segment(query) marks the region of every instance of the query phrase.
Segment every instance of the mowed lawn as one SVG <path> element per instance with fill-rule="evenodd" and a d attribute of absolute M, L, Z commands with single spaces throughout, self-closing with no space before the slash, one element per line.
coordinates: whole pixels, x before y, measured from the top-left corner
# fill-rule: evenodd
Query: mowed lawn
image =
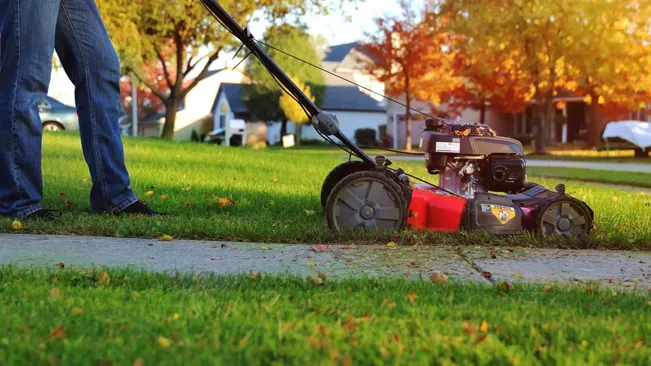
<path fill-rule="evenodd" d="M 647 296 L 588 285 L 573 287 L 514 285 L 479 283 L 434 283 L 428 279 L 365 279 L 332 281 L 326 278 L 320 286 L 309 280 L 292 277 L 270 277 L 253 274 L 234 277 L 188 276 L 99 269 L 22 270 L 0 267 L 0 364 L 65 364 L 165 365 L 190 364 L 263 365 L 271 364 L 324 365 L 382 364 L 423 365 L 439 364 L 520 365 L 552 364 L 579 365 L 611 364 L 648 365 L 651 360 L 651 303 Z"/>
<path fill-rule="evenodd" d="M 625 191 L 572 182 L 568 184 L 568 192 L 586 201 L 595 211 L 597 228 L 589 240 L 581 242 L 556 238 L 542 240 L 530 234 L 507 237 L 492 237 L 481 233 L 454 235 L 414 232 L 337 234 L 329 231 L 321 211 L 319 197 L 322 181 L 331 169 L 343 161 L 341 154 L 334 154 L 321 148 L 314 149 L 284 150 L 276 148 L 257 151 L 186 142 L 165 142 L 152 139 L 125 139 L 127 163 L 132 176 L 132 185 L 138 196 L 156 209 L 170 214 L 159 218 L 98 216 L 91 213 L 88 198 L 91 184 L 77 134 L 45 134 L 43 167 L 45 186 L 44 206 L 65 211 L 60 221 L 53 223 L 28 222 L 17 232 L 115 236 L 156 238 L 167 234 L 175 238 L 294 243 L 334 242 L 383 243 L 393 240 L 400 244 L 487 245 L 519 245 L 651 249 L 651 196 L 641 190 Z M 409 172 L 434 181 L 438 178 L 429 176 L 420 162 L 396 162 L 393 167 L 402 166 Z M 530 179 L 552 188 L 559 182 L 553 179 L 539 179 L 531 175 Z M 0 232 L 14 232 L 9 219 L 1 219 Z M 235 204 L 221 207 L 220 198 L 231 198 Z M 616 173 L 624 178 L 627 173 Z"/>

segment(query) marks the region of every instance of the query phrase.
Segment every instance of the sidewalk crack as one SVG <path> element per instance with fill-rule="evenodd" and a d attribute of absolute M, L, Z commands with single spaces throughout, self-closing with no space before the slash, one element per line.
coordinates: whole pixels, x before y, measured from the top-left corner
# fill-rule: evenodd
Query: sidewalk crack
<path fill-rule="evenodd" d="M 474 269 L 477 273 L 481 275 L 481 277 L 494 284 L 495 280 L 495 279 L 491 273 L 482 269 L 482 268 L 465 253 L 463 251 L 460 246 L 455 249 L 456 254 L 458 255 Z"/>

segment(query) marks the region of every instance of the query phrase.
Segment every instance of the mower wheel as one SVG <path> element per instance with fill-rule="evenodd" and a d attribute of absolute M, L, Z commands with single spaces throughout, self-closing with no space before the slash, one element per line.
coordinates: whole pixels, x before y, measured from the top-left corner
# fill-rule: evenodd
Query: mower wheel
<path fill-rule="evenodd" d="M 374 170 L 374 165 L 358 160 L 353 160 L 351 161 L 345 162 L 339 165 L 332 170 L 325 179 L 322 186 L 321 195 L 321 200 L 322 208 L 325 210 L 329 195 L 337 183 L 338 183 L 345 177 L 351 174 L 362 171 L 369 171 Z"/>
<path fill-rule="evenodd" d="M 381 172 L 373 171 L 362 171 L 348 175 L 335 185 L 327 201 L 325 212 L 329 228 L 336 231 L 355 229 L 364 229 L 368 231 L 383 230 L 401 230 L 406 226 L 407 220 L 408 205 L 398 183 Z"/>
<path fill-rule="evenodd" d="M 591 231 L 593 227 L 593 218 L 590 210 L 586 204 L 574 198 L 567 196 L 560 196 L 551 200 L 539 209 L 536 221 L 536 230 L 545 236 L 554 235 L 581 237 L 587 236 Z"/>

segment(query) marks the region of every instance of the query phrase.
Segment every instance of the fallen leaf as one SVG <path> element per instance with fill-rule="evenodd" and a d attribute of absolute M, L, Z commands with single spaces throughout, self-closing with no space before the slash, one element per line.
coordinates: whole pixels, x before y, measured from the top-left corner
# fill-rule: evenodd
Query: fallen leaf
<path fill-rule="evenodd" d="M 268 251 L 273 250 L 268 246 L 266 245 L 262 247 L 263 250 Z"/>
<path fill-rule="evenodd" d="M 481 273 L 481 276 L 486 279 L 491 279 L 492 275 L 492 273 L 485 271 Z"/>
<path fill-rule="evenodd" d="M 73 202 L 69 200 L 68 200 L 64 202 L 64 206 L 68 209 L 69 209 L 73 206 Z"/>
<path fill-rule="evenodd" d="M 510 248 L 506 248 L 507 251 L 511 253 L 514 252 L 514 249 Z"/>
<path fill-rule="evenodd" d="M 222 208 L 236 204 L 236 203 L 233 199 L 229 198 L 218 198 L 218 203 L 221 209 Z"/>
<path fill-rule="evenodd" d="M 168 196 L 167 194 L 161 194 L 159 197 L 160 200 L 166 200 Z"/>
<path fill-rule="evenodd" d="M 311 216 L 315 215 L 316 212 L 312 210 L 310 210 L 304 209 L 306 216 Z"/>
<path fill-rule="evenodd" d="M 486 320 L 482 320 L 480 327 L 480 331 L 484 333 L 487 333 L 488 331 L 489 325 L 487 321 Z"/>
<path fill-rule="evenodd" d="M 158 238 L 159 241 L 172 241 L 173 239 L 173 237 L 169 235 L 164 235 Z"/>
<path fill-rule="evenodd" d="M 145 194 L 146 197 L 153 197 L 154 195 L 154 191 L 147 191 Z"/>
<path fill-rule="evenodd" d="M 505 281 L 504 280 L 503 285 L 506 291 L 510 291 L 509 292 L 513 290 L 513 287 L 509 282 Z"/>
<path fill-rule="evenodd" d="M 475 331 L 475 329 L 469 322 L 465 321 L 462 324 L 464 331 L 468 336 L 472 335 Z"/>
<path fill-rule="evenodd" d="M 278 183 L 278 178 L 274 178 L 273 181 L 274 184 Z"/>
<path fill-rule="evenodd" d="M 551 285 L 545 285 L 543 289 L 543 291 L 548 292 L 552 290 L 553 288 L 553 286 Z"/>
<path fill-rule="evenodd" d="M 65 264 L 63 262 L 59 262 L 58 264 L 57 262 L 57 266 L 62 269 L 66 268 L 65 267 Z"/>
<path fill-rule="evenodd" d="M 387 298 L 383 300 L 383 305 L 385 305 L 389 307 L 390 308 L 395 308 L 396 306 L 396 302 L 390 300 L 390 299 Z"/>
<path fill-rule="evenodd" d="M 516 273 L 514 277 L 517 279 L 522 279 L 523 277 L 524 276 L 520 273 Z"/>
<path fill-rule="evenodd" d="M 612 201 L 616 202 L 620 200 L 619 199 L 617 196 L 613 196 L 615 197 L 612 197 Z"/>
<path fill-rule="evenodd" d="M 386 246 L 391 247 L 395 247 L 397 245 L 394 241 L 390 241 L 390 242 L 386 244 Z"/>
<path fill-rule="evenodd" d="M 416 300 L 419 296 L 415 294 L 415 293 L 412 289 L 406 297 L 410 302 L 412 304 L 414 304 Z"/>
<path fill-rule="evenodd" d="M 161 348 L 166 349 L 170 347 L 172 342 L 171 341 L 170 339 L 160 336 L 157 339 L 157 343 L 159 344 Z"/>
<path fill-rule="evenodd" d="M 173 320 L 178 320 L 180 318 L 180 314 L 178 313 L 174 313 L 173 316 Z"/>
<path fill-rule="evenodd" d="M 64 334 L 64 326 L 62 325 L 54 329 L 50 334 L 50 338 L 53 339 L 59 339 L 63 338 Z"/>
<path fill-rule="evenodd" d="M 328 245 L 319 245 L 315 246 L 311 246 L 310 249 L 311 251 L 318 252 L 330 252 L 331 250 Z"/>
<path fill-rule="evenodd" d="M 76 315 L 81 315 L 85 312 L 84 311 L 83 309 L 78 307 L 74 307 L 72 310 L 72 312 Z"/>
<path fill-rule="evenodd" d="M 50 300 L 56 300 L 61 299 L 63 295 L 62 294 L 59 288 L 52 288 L 50 294 Z"/>
<path fill-rule="evenodd" d="M 435 272 L 429 277 L 432 282 L 436 282 L 444 284 L 447 284 L 448 282 L 448 276 L 441 272 L 437 271 L 438 272 Z"/>
<path fill-rule="evenodd" d="M 354 248 L 353 245 L 345 245 L 340 248 L 344 250 L 349 250 Z"/>
<path fill-rule="evenodd" d="M 145 365 L 144 360 L 143 358 L 139 358 L 134 361 L 133 366 L 143 366 Z"/>
<path fill-rule="evenodd" d="M 314 284 L 317 285 L 322 285 L 324 282 L 321 278 L 312 276 L 309 276 L 306 278 Z"/>
<path fill-rule="evenodd" d="M 59 195 L 60 199 L 65 200 L 65 198 L 68 196 L 64 193 L 59 193 Z"/>
<path fill-rule="evenodd" d="M 18 230 L 22 229 L 22 223 L 20 221 L 14 220 L 12 223 L 12 229 L 14 230 Z"/>
<path fill-rule="evenodd" d="M 100 286 L 106 286 L 110 284 L 110 277 L 107 271 L 103 271 L 100 276 L 99 283 Z"/>
<path fill-rule="evenodd" d="M 318 272 L 317 275 L 317 277 L 323 280 L 324 281 L 325 281 L 327 277 L 324 273 L 320 272 Z"/>

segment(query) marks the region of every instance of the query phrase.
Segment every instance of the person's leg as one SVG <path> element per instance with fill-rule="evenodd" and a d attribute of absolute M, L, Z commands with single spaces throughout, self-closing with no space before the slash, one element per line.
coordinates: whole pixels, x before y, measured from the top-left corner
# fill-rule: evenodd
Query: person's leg
<path fill-rule="evenodd" d="M 8 215 L 18 219 L 31 215 L 40 210 L 40 202 L 42 198 L 41 154 L 41 137 L 42 129 L 37 102 L 47 94 L 50 78 L 59 0 L 1 0 L 0 5 L 0 215 Z"/>
<path fill-rule="evenodd" d="M 76 105 L 79 117 L 81 138 L 84 155 L 89 168 L 93 184 L 90 197 L 93 210 L 97 212 L 119 212 L 138 201 L 129 186 L 130 178 L 125 165 L 123 147 L 119 130 L 120 76 L 120 64 L 95 4 L 94 0 L 61 0 L 56 31 L 56 51 L 67 74 L 75 86 Z"/>

